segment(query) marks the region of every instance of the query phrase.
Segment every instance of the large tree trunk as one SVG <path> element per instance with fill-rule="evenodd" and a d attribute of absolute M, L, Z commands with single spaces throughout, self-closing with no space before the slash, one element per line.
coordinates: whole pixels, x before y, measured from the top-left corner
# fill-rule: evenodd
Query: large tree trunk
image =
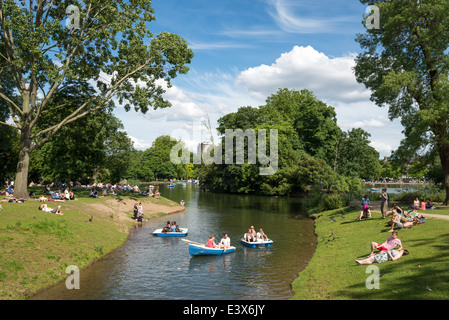
<path fill-rule="evenodd" d="M 449 201 L 449 145 L 445 145 L 439 149 L 439 153 L 443 172 L 444 176 L 444 186 L 446 193 L 444 204 L 447 205 Z"/>
<path fill-rule="evenodd" d="M 21 130 L 19 160 L 18 160 L 16 176 L 14 187 L 14 197 L 17 199 L 23 198 L 28 199 L 29 195 L 27 190 L 28 184 L 28 178 L 29 164 L 31 149 L 31 133 L 27 126 Z"/>

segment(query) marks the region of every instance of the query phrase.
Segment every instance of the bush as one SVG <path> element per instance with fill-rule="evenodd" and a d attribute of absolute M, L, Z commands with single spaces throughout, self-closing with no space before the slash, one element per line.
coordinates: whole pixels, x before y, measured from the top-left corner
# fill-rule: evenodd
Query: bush
<path fill-rule="evenodd" d="M 424 201 L 429 200 L 434 203 L 439 202 L 443 202 L 445 199 L 445 191 L 431 190 L 421 190 L 417 191 L 409 192 L 405 192 L 398 194 L 390 194 L 390 200 L 392 201 L 410 204 L 412 204 L 414 200 L 418 197 L 420 201 Z"/>
<path fill-rule="evenodd" d="M 345 195 L 336 193 L 337 194 L 326 194 L 326 195 L 323 200 L 322 205 L 322 211 L 324 211 L 336 209 L 341 208 L 347 205 L 348 203 L 347 199 L 346 199 Z"/>
<path fill-rule="evenodd" d="M 342 193 L 327 193 L 320 191 L 314 191 L 308 195 L 305 199 L 305 205 L 307 209 L 309 214 L 315 214 L 324 211 L 332 210 L 341 208 L 347 206 L 349 202 L 346 195 Z"/>

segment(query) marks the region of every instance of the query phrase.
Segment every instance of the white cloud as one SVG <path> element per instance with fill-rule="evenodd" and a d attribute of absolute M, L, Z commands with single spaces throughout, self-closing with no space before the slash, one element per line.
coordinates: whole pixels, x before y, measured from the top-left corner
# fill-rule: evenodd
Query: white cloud
<path fill-rule="evenodd" d="M 277 91 L 278 88 L 287 88 L 300 90 L 305 89 L 311 90 L 320 99 L 329 103 L 337 102 L 344 102 L 348 103 L 360 101 L 366 101 L 370 95 L 369 91 L 362 85 L 357 82 L 353 73 L 353 67 L 355 66 L 354 55 L 342 57 L 331 58 L 309 46 L 305 47 L 295 46 L 290 52 L 284 53 L 270 66 L 264 65 L 248 69 L 240 73 L 237 79 L 237 84 L 246 88 L 249 93 L 257 97 L 266 97 Z"/>
<path fill-rule="evenodd" d="M 150 147 L 151 147 L 152 143 L 150 142 L 145 141 L 130 135 L 128 132 L 128 137 L 132 140 L 134 148 L 140 150 L 144 150 Z"/>
<path fill-rule="evenodd" d="M 149 147 L 159 135 L 168 135 L 184 141 L 190 150 L 195 151 L 198 143 L 208 141 L 210 136 L 201 123 L 208 116 L 213 127 L 217 125 L 217 119 L 231 112 L 236 112 L 239 107 L 246 106 L 257 107 L 265 103 L 266 98 L 282 87 L 296 90 L 307 89 L 313 92 L 319 99 L 335 108 L 339 126 L 344 130 L 360 127 L 371 134 L 372 145 L 382 156 L 389 155 L 398 145 L 403 136 L 401 133 L 402 127 L 398 121 L 389 121 L 387 108 L 379 108 L 369 100 L 370 92 L 362 85 L 356 82 L 352 69 L 355 63 L 353 55 L 341 57 L 329 57 L 309 46 L 303 47 L 296 46 L 289 52 L 283 53 L 273 64 L 256 66 L 242 71 L 223 72 L 219 70 L 203 73 L 199 73 L 193 70 L 170 88 L 164 87 L 167 92 L 163 96 L 172 103 L 172 108 L 151 110 L 145 115 L 131 111 L 124 116 L 120 116 L 128 133 L 132 136 L 137 148 Z M 195 134 L 198 127 L 201 127 L 202 134 Z"/>
<path fill-rule="evenodd" d="M 381 128 L 386 126 L 386 122 L 378 119 L 365 119 L 367 120 L 363 120 L 347 123 L 343 123 L 342 122 L 341 127 L 346 128 L 360 128 L 364 129 L 369 128 Z"/>
<path fill-rule="evenodd" d="M 306 4 L 302 2 L 281 0 L 268 0 L 272 8 L 268 12 L 280 28 L 285 32 L 303 34 L 328 33 L 338 33 L 347 32 L 346 24 L 354 20 L 354 17 L 334 16 L 332 14 L 338 2 L 332 1 L 327 8 L 327 12 L 323 13 L 322 6 L 320 7 L 321 11 L 321 15 L 319 18 L 317 14 L 306 14 L 294 10 L 299 7 L 303 10 L 307 8 L 314 7 L 315 1 L 309 2 Z"/>
<path fill-rule="evenodd" d="M 391 152 L 398 146 L 393 147 L 390 143 L 387 143 L 379 141 L 372 141 L 370 144 L 374 149 L 378 151 L 382 159 L 384 157 L 382 156 L 387 156 L 391 155 Z"/>

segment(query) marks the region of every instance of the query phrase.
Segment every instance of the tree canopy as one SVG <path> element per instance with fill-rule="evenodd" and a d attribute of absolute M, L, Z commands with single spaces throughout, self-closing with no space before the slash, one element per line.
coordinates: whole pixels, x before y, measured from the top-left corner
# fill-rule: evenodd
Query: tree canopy
<path fill-rule="evenodd" d="M 380 107 L 388 107 L 390 119 L 400 118 L 404 129 L 405 138 L 401 143 L 403 151 L 408 149 L 408 153 L 402 153 L 410 160 L 412 152 L 420 154 L 434 150 L 438 153 L 445 177 L 446 203 L 449 199 L 449 63 L 448 49 L 449 45 L 449 2 L 444 0 L 372 1 L 360 0 L 364 4 L 375 4 L 380 10 L 380 29 L 367 29 L 365 33 L 357 35 L 356 40 L 364 51 L 357 56 L 355 71 L 357 80 L 372 91 L 371 99 Z"/>
<path fill-rule="evenodd" d="M 0 7 L 0 62 L 1 68 L 0 97 L 7 106 L 11 122 L 0 120 L 1 124 L 18 129 L 20 133 L 19 157 L 17 167 L 15 197 L 27 197 L 26 187 L 30 154 L 50 140 L 61 128 L 93 111 L 121 104 L 127 111 L 131 108 L 144 113 L 148 110 L 169 107 L 170 103 L 163 98 L 165 84 L 170 85 L 170 81 L 179 74 L 186 73 L 193 54 L 185 40 L 175 34 L 164 32 L 154 36 L 147 26 L 156 18 L 150 0 L 74 1 L 25 1 L 6 0 Z M 89 97 L 71 102 L 77 107 L 62 119 L 50 122 L 45 126 L 41 125 L 42 116 L 49 107 L 63 108 L 66 101 L 58 101 L 57 94 L 75 81 L 81 86 L 91 87 L 93 91 Z"/>

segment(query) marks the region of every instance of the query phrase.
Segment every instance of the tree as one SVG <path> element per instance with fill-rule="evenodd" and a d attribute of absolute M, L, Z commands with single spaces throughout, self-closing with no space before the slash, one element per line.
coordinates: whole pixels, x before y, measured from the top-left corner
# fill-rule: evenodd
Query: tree
<path fill-rule="evenodd" d="M 35 1 L 16 1 L 8 0 L 1 3 L 0 10 L 0 54 L 1 76 L 11 76 L 12 81 L 0 81 L 0 98 L 7 104 L 12 123 L 0 120 L 1 124 L 14 127 L 20 131 L 20 149 L 15 182 L 15 198 L 27 197 L 27 181 L 30 153 L 44 145 L 48 141 L 64 126 L 95 110 L 114 106 L 113 98 L 127 110 L 133 106 L 136 111 L 146 112 L 150 109 L 170 107 L 170 103 L 163 98 L 164 82 L 170 87 L 170 80 L 179 74 L 187 73 L 188 67 L 193 55 L 185 40 L 174 34 L 163 32 L 154 37 L 146 25 L 155 19 L 151 2 L 146 0 L 70 1 L 59 1 L 57 5 L 52 1 L 47 0 Z M 55 98 L 55 93 L 62 91 L 72 80 L 84 85 L 91 84 L 96 92 L 87 99 L 76 101 L 77 107 L 73 112 L 60 121 L 52 123 L 42 130 L 36 130 L 43 113 L 51 106 L 63 107 Z"/>
<path fill-rule="evenodd" d="M 369 140 L 370 134 L 362 129 L 360 128 L 355 128 L 343 133 L 341 139 L 338 144 L 336 154 L 335 163 L 329 165 L 334 165 L 334 170 L 340 174 L 349 177 L 359 177 L 368 180 L 376 179 L 380 171 L 379 154 L 374 148 L 369 145 L 370 141 Z"/>
<path fill-rule="evenodd" d="M 187 174 L 187 164 L 176 164 L 172 163 L 170 156 L 172 150 L 178 143 L 182 143 L 182 147 L 184 147 L 184 142 L 176 140 L 167 135 L 163 135 L 156 138 L 151 147 L 145 150 L 142 155 L 142 166 L 148 170 L 152 171 L 157 179 L 184 178 Z"/>
<path fill-rule="evenodd" d="M 361 4 L 374 3 L 380 10 L 380 29 L 369 29 L 363 34 L 359 34 L 356 40 L 364 51 L 356 59 L 355 73 L 358 81 L 363 84 L 372 91 L 371 100 L 381 107 L 388 106 L 390 120 L 400 117 L 404 130 L 405 138 L 401 143 L 406 149 L 416 152 L 427 147 L 438 152 L 444 175 L 444 186 L 446 190 L 445 204 L 449 201 L 449 83 L 449 57 L 448 53 L 449 41 L 449 2 L 444 0 L 373 1 L 368 0 L 361 0 Z"/>
<path fill-rule="evenodd" d="M 335 158 L 335 150 L 338 140 L 341 135 L 341 130 L 337 124 L 336 113 L 334 108 L 317 99 L 315 95 L 310 91 L 305 89 L 300 91 L 285 89 L 279 89 L 277 93 L 268 97 L 265 105 L 261 107 L 262 122 L 269 123 L 274 121 L 291 124 L 297 135 L 297 142 L 300 146 L 295 146 L 296 149 L 302 149 L 312 156 L 323 159 L 330 164 Z"/>

